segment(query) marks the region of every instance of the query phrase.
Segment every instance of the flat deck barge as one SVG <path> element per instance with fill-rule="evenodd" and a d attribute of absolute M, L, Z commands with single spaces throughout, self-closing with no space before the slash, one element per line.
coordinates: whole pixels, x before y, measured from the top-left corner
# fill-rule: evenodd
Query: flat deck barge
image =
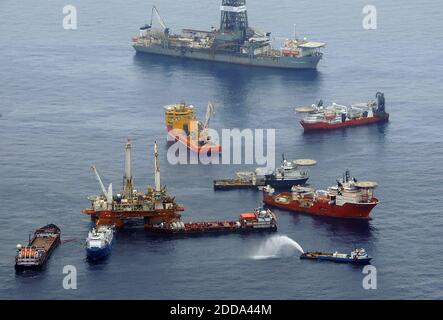
<path fill-rule="evenodd" d="M 256 189 L 261 186 L 265 186 L 266 184 L 265 185 L 266 180 L 264 178 L 250 179 L 233 178 L 231 179 L 220 179 L 214 180 L 213 185 L 214 190 L 221 190 L 244 189 Z"/>
<path fill-rule="evenodd" d="M 187 235 L 201 234 L 220 233 L 239 233 L 261 231 L 268 231 L 272 232 L 277 230 L 276 216 L 271 210 L 267 209 L 258 208 L 251 212 L 241 213 L 238 221 L 215 221 L 187 222 L 177 221 L 170 223 L 162 223 L 153 225 L 145 224 L 145 230 L 154 234 Z"/>
<path fill-rule="evenodd" d="M 17 245 L 17 254 L 15 260 L 15 269 L 18 271 L 29 269 L 41 269 L 45 264 L 55 248 L 60 244 L 60 237 L 61 233 L 59 228 L 53 224 L 49 224 L 36 230 L 33 237 L 27 246 Z"/>

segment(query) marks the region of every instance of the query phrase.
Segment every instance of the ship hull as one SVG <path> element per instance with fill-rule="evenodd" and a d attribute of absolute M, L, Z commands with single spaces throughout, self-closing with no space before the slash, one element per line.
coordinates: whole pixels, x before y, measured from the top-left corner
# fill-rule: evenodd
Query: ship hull
<path fill-rule="evenodd" d="M 313 260 L 326 261 L 330 261 L 338 263 L 344 263 L 362 265 L 370 264 L 371 258 L 367 258 L 353 259 L 350 257 L 335 257 L 331 254 L 321 255 L 323 254 L 312 254 L 314 255 L 306 254 L 302 254 L 299 259 Z"/>
<path fill-rule="evenodd" d="M 227 191 L 237 189 L 249 189 L 256 190 L 259 185 L 255 185 L 251 183 L 253 182 L 247 184 L 243 184 L 232 182 L 233 183 L 224 184 L 220 184 L 214 183 L 213 188 L 214 186 L 214 190 Z M 261 184 L 261 186 L 264 186 L 264 184 Z"/>
<path fill-rule="evenodd" d="M 101 260 L 106 258 L 110 255 L 111 251 L 111 245 L 107 245 L 102 248 L 86 248 L 86 255 L 88 260 L 95 261 Z"/>
<path fill-rule="evenodd" d="M 291 195 L 289 192 L 274 196 L 264 195 L 263 202 L 267 205 L 289 211 L 309 214 L 314 215 L 338 218 L 359 219 L 370 219 L 370 212 L 379 202 L 374 197 L 370 203 L 346 203 L 341 206 L 319 201 L 314 202 L 312 206 L 301 206 L 296 200 L 291 200 Z M 285 203 L 275 200 L 283 196 L 289 200 Z"/>
<path fill-rule="evenodd" d="M 376 123 L 389 122 L 389 114 L 382 115 L 377 115 L 372 117 L 362 118 L 352 120 L 348 120 L 344 122 L 334 123 L 323 122 L 311 123 L 304 122 L 303 120 L 300 122 L 303 127 L 305 132 L 313 131 L 332 130 L 342 128 L 359 126 L 368 125 Z"/>
<path fill-rule="evenodd" d="M 290 189 L 295 185 L 303 185 L 307 182 L 308 178 L 303 178 L 299 179 L 283 179 L 285 180 L 279 179 L 266 179 L 266 185 L 270 185 L 272 188 L 277 189 Z"/>
<path fill-rule="evenodd" d="M 221 145 L 199 145 L 198 142 L 193 141 L 189 139 L 188 138 L 187 136 L 179 135 L 178 136 L 173 134 L 173 130 L 172 128 L 167 126 L 167 131 L 170 138 L 172 138 L 172 141 L 177 141 L 181 143 L 187 147 L 190 150 L 197 153 L 218 153 L 222 151 Z"/>
<path fill-rule="evenodd" d="M 153 234 L 158 235 L 162 235 L 177 236 L 181 235 L 184 236 L 220 234 L 239 233 L 269 232 L 273 232 L 277 231 L 277 225 L 262 227 L 242 227 L 226 228 L 222 227 L 218 228 L 199 228 L 187 229 L 189 228 L 182 229 L 162 228 L 158 228 L 150 226 L 145 225 L 145 230 Z"/>
<path fill-rule="evenodd" d="M 251 58 L 247 55 L 235 54 L 213 53 L 208 50 L 188 49 L 184 50 L 177 48 L 165 48 L 158 46 L 147 46 L 135 44 L 133 46 L 137 53 L 162 55 L 187 59 L 191 59 L 226 63 L 262 67 L 286 69 L 316 69 L 318 64 L 322 57 L 322 54 L 297 58 L 289 57 L 259 57 Z"/>

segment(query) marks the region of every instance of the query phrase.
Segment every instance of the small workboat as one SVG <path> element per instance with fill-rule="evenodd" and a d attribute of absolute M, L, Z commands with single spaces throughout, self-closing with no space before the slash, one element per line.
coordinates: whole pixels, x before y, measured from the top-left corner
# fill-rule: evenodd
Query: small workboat
<path fill-rule="evenodd" d="M 87 258 L 94 261 L 104 259 L 109 255 L 111 251 L 114 233 L 114 227 L 109 225 L 101 225 L 89 232 L 86 241 L 86 248 Z"/>
<path fill-rule="evenodd" d="M 352 250 L 350 254 L 339 253 L 337 252 L 332 253 L 316 252 L 309 252 L 303 253 L 300 257 L 300 259 L 323 260 L 325 260 L 342 263 L 361 264 L 369 264 L 371 259 L 363 248 L 357 248 Z"/>

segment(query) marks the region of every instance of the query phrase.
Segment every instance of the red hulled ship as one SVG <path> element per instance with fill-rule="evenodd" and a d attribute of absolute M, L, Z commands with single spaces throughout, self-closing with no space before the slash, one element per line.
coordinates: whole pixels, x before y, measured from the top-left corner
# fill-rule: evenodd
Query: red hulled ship
<path fill-rule="evenodd" d="M 302 113 L 309 113 L 300 122 L 303 127 L 305 132 L 321 130 L 326 130 L 365 125 L 382 122 L 389 122 L 389 113 L 385 113 L 385 105 L 384 94 L 378 91 L 376 95 L 377 101 L 378 102 L 372 101 L 365 103 L 354 104 L 350 106 L 346 106 L 333 103 L 332 105 L 324 107 L 321 99 L 318 104 L 310 107 L 301 107 L 296 109 L 297 112 Z"/>
<path fill-rule="evenodd" d="M 317 215 L 341 218 L 369 219 L 371 210 L 379 203 L 378 199 L 374 197 L 373 191 L 377 184 L 370 181 L 358 181 L 354 178 L 350 178 L 349 171 L 346 172 L 342 179 L 337 180 L 337 185 L 331 187 L 326 190 L 316 190 L 309 187 L 293 186 L 290 192 L 285 192 L 274 195 L 274 190 L 268 186 L 264 188 L 264 195 L 263 202 L 267 205 L 286 210 Z"/>

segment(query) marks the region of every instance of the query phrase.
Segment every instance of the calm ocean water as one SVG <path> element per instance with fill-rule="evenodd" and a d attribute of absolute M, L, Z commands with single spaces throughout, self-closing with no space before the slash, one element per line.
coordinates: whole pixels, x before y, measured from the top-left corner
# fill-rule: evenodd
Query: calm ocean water
<path fill-rule="evenodd" d="M 78 10 L 79 30 L 67 31 L 62 28 L 62 2 L 51 0 L 42 2 L 5 0 L 0 3 L 0 200 L 0 298 L 115 298 L 312 299 L 443 298 L 443 272 L 441 192 L 443 169 L 442 114 L 441 109 L 443 76 L 442 5 L 434 1 L 370 1 L 378 10 L 378 30 L 365 31 L 362 27 L 362 8 L 368 1 L 326 1 L 314 0 L 248 1 L 249 23 L 280 37 L 290 36 L 295 22 L 299 35 L 328 43 L 318 71 L 277 71 L 135 55 L 129 40 L 149 18 L 152 1 L 99 1 L 71 0 Z M 88 205 L 87 195 L 99 192 L 99 188 L 89 169 L 92 163 L 97 165 L 106 183 L 113 182 L 115 190 L 121 180 L 123 165 L 123 148 L 126 137 L 134 137 L 135 181 L 139 189 L 153 182 L 152 144 L 159 141 L 163 182 L 185 207 L 184 220 L 236 218 L 239 212 L 255 207 L 261 200 L 260 194 L 248 191 L 215 193 L 212 189 L 212 179 L 235 175 L 235 171 L 251 169 L 255 166 L 172 166 L 167 163 L 162 105 L 184 100 L 197 106 L 200 118 L 209 99 L 216 103 L 216 114 L 211 123 L 212 128 L 276 128 L 278 161 L 282 151 L 290 158 L 315 158 L 319 164 L 311 170 L 310 183 L 320 187 L 330 186 L 348 167 L 357 178 L 379 181 L 377 195 L 382 203 L 373 210 L 373 220 L 365 223 L 319 218 L 278 211 L 279 233 L 297 241 L 306 249 L 347 251 L 355 245 L 366 247 L 378 272 L 378 289 L 369 291 L 362 288 L 362 267 L 300 261 L 296 252 L 271 259 L 253 259 L 259 246 L 268 239 L 267 235 L 233 235 L 170 240 L 149 238 L 141 231 L 131 230 L 118 234 L 111 258 L 98 266 L 86 263 L 83 243 L 91 222 L 79 212 Z M 392 121 L 387 124 L 305 136 L 293 111 L 293 106 L 311 103 L 318 99 L 346 103 L 371 99 L 377 90 L 384 91 Z M 15 275 L 13 264 L 16 243 L 25 242 L 31 230 L 50 222 L 60 225 L 65 242 L 55 251 L 43 273 L 27 276 Z M 163 0 L 156 3 L 168 26 L 175 30 L 185 27 L 205 29 L 218 24 L 220 0 L 211 0 L 204 6 L 197 0 Z M 67 291 L 62 288 L 62 267 L 69 264 L 77 267 L 79 289 Z"/>

